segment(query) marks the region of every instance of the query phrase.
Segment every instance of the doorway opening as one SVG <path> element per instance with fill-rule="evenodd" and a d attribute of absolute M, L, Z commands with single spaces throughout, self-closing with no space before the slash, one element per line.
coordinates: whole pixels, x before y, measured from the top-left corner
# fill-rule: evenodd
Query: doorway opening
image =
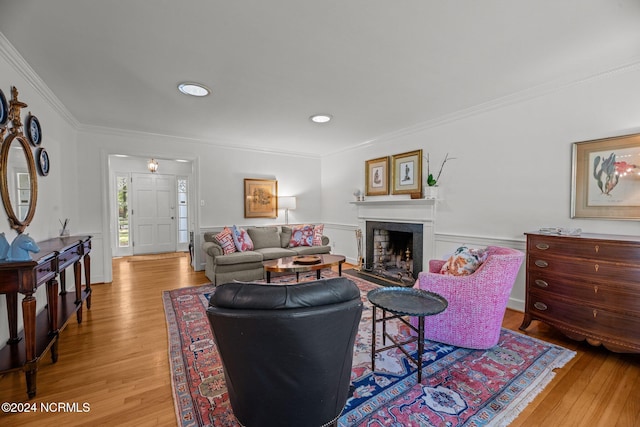
<path fill-rule="evenodd" d="M 113 155 L 109 157 L 111 181 L 110 199 L 111 211 L 110 220 L 112 256 L 118 257 L 136 255 L 189 251 L 190 239 L 194 229 L 193 195 L 190 183 L 192 175 L 192 161 L 182 162 L 166 160 L 161 161 L 162 173 L 150 173 L 146 167 L 146 159 Z"/>

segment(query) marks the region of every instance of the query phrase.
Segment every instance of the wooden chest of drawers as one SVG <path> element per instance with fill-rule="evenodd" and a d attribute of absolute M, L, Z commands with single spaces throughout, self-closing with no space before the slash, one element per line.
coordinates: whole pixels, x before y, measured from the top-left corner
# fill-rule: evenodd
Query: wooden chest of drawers
<path fill-rule="evenodd" d="M 555 327 L 572 339 L 585 340 L 593 345 L 603 345 L 610 350 L 618 352 L 640 352 L 640 237 L 597 234 L 583 234 L 579 236 L 563 236 L 527 233 L 526 293 L 525 314 L 520 330 L 525 330 L 533 320 L 540 320 Z"/>

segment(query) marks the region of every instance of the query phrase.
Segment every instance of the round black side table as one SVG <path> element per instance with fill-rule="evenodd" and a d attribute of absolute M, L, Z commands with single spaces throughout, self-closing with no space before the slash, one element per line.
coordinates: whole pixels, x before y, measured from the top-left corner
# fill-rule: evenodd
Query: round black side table
<path fill-rule="evenodd" d="M 375 354 L 393 348 L 399 348 L 417 367 L 417 379 L 420 384 L 422 377 L 422 357 L 424 349 L 424 317 L 437 314 L 443 312 L 448 306 L 446 299 L 435 293 L 413 288 L 385 287 L 370 291 L 367 295 L 368 300 L 372 303 L 372 352 L 371 356 L 372 366 L 372 372 L 375 371 Z M 406 341 L 399 342 L 386 332 L 386 322 L 393 319 L 398 319 L 416 332 L 417 336 Z M 386 345 L 386 338 L 390 339 L 394 344 L 376 350 L 376 322 L 382 322 L 382 331 L 383 345 Z M 418 342 L 417 358 L 412 357 L 403 346 L 416 341 Z M 418 317 L 418 326 L 417 330 L 405 317 L 410 316 Z M 382 309 L 382 319 L 376 319 L 377 308 Z M 387 312 L 393 314 L 388 317 Z"/>

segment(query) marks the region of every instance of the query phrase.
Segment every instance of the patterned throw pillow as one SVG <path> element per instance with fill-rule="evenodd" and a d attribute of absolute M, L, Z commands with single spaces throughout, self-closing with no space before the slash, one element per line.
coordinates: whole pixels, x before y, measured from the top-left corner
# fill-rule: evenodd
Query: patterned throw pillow
<path fill-rule="evenodd" d="M 485 261 L 488 255 L 486 248 L 484 249 L 470 249 L 467 247 L 463 246 L 458 248 L 442 267 L 439 273 L 457 276 L 464 276 L 469 275 L 476 271 L 479 266 Z"/>
<path fill-rule="evenodd" d="M 305 225 L 292 226 L 292 234 L 291 239 L 289 243 L 289 247 L 306 246 L 313 246 L 313 240 L 314 226 L 306 224 Z"/>
<path fill-rule="evenodd" d="M 245 230 L 234 225 L 233 228 L 233 234 L 232 232 L 234 242 L 237 250 L 241 252 L 254 250 L 253 242 Z"/>
<path fill-rule="evenodd" d="M 232 231 L 228 227 L 224 227 L 223 231 L 219 233 L 214 236 L 215 240 L 219 243 L 223 250 L 223 254 L 228 254 L 236 252 L 236 248 L 234 240 L 232 235 Z"/>
<path fill-rule="evenodd" d="M 313 232 L 312 243 L 313 246 L 321 246 L 322 244 L 322 240 L 324 224 L 319 224 L 314 226 Z"/>

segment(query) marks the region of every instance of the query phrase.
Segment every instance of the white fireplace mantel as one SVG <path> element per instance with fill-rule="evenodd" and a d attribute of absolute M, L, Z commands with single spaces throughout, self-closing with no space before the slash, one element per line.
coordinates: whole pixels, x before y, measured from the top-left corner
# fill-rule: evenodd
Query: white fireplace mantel
<path fill-rule="evenodd" d="M 350 202 L 357 207 L 357 213 L 359 226 L 361 230 L 365 230 L 367 221 L 395 222 L 423 224 L 423 269 L 428 265 L 428 261 L 434 257 L 435 247 L 435 222 L 437 201 L 433 199 L 415 199 L 393 198 L 384 198 Z M 366 249 L 366 241 L 364 241 L 362 246 Z M 363 232 L 363 238 L 366 240 L 366 237 Z"/>
<path fill-rule="evenodd" d="M 371 205 L 380 204 L 399 205 L 406 204 L 410 205 L 413 204 L 426 205 L 435 204 L 437 199 L 432 199 L 422 198 L 418 199 L 402 198 L 375 198 L 359 201 L 353 201 L 349 203 L 359 205 Z"/>
<path fill-rule="evenodd" d="M 399 222 L 408 222 L 431 223 L 435 222 L 436 204 L 436 200 L 432 199 L 373 199 L 375 200 L 355 201 L 350 203 L 357 206 L 359 219 L 380 220 L 389 220 Z"/>

